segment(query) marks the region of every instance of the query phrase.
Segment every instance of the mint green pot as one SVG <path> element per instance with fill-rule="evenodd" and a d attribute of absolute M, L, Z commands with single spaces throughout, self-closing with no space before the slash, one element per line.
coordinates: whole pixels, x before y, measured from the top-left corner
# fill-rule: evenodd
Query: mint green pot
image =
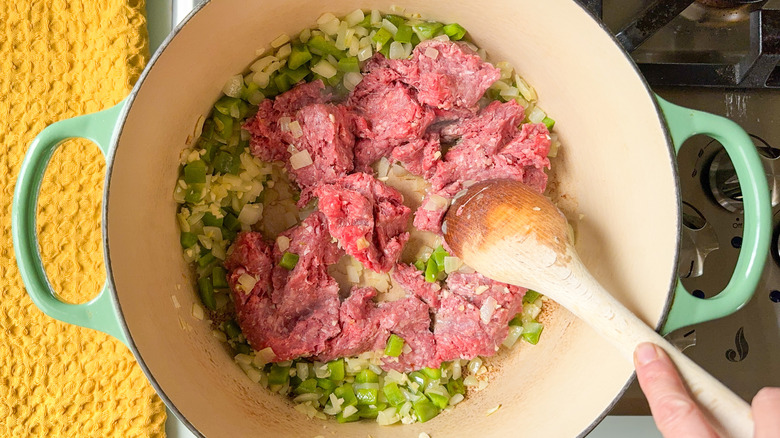
<path fill-rule="evenodd" d="M 168 406 L 195 433 L 207 436 L 247 436 L 261 431 L 270 436 L 314 436 L 321 433 L 322 423 L 307 420 L 280 398 L 251 383 L 212 336 L 207 323 L 191 317 L 191 306 L 196 300 L 189 271 L 181 257 L 172 191 L 177 177 L 178 155 L 199 116 L 207 113 L 226 78 L 250 64 L 256 48 L 284 33 L 292 34 L 314 22 L 323 11 L 345 14 L 360 6 L 387 9 L 392 2 L 343 0 L 328 3 L 224 0 L 205 3 L 170 36 L 153 58 L 129 97 L 111 109 L 51 124 L 30 145 L 20 171 L 13 199 L 12 228 L 15 253 L 27 291 L 40 310 L 59 320 L 105 332 L 126 343 Z M 553 195 L 576 201 L 574 210 L 585 214 L 578 226 L 578 252 L 594 276 L 640 317 L 663 333 L 734 313 L 751 298 L 761 275 L 768 250 L 771 228 L 769 195 L 762 165 L 751 140 L 741 128 L 725 118 L 676 106 L 653 95 L 629 57 L 617 46 L 611 35 L 574 2 L 565 0 L 533 1 L 494 0 L 488 5 L 438 0 L 409 6 L 425 16 L 462 23 L 495 58 L 509 60 L 539 92 L 542 106 L 557 119 L 556 129 L 564 144 L 552 179 Z M 403 426 L 411 437 L 424 431 L 434 436 L 504 436 L 516 432 L 516 422 L 522 421 L 528 436 L 570 436 L 587 433 L 602 419 L 633 377 L 633 368 L 566 311 L 558 309 L 549 317 L 542 342 L 499 357 L 493 384 L 458 408 L 423 425 Z M 45 275 L 38 246 L 35 221 L 38 193 L 49 158 L 64 140 L 75 137 L 91 139 L 106 156 L 107 170 L 103 207 L 103 234 L 107 279 L 98 297 L 82 305 L 61 302 Z M 745 214 L 742 251 L 730 282 L 721 293 L 710 299 L 695 299 L 681 285 L 676 273 L 680 228 L 680 196 L 674 156 L 685 139 L 697 134 L 706 134 L 722 142 L 734 163 L 743 192 Z M 400 429 L 367 424 L 329 425 L 341 436 L 395 436 Z M 580 37 L 572 39 L 548 26 L 552 16 Z M 544 420 L 553 412 L 567 412 L 568 421 Z M 500 403 L 503 407 L 486 421 L 484 411 Z M 231 32 L 213 32 L 229 22 Z M 496 14 L 479 13 L 489 6 Z"/>

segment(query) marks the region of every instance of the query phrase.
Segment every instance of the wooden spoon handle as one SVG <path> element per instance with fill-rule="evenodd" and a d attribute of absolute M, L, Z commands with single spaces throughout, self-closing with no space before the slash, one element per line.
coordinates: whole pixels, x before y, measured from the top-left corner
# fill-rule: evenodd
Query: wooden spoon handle
<path fill-rule="evenodd" d="M 586 322 L 616 347 L 630 360 L 637 345 L 643 342 L 651 342 L 663 348 L 675 364 L 693 398 L 721 435 L 728 437 L 748 438 L 753 436 L 754 426 L 750 408 L 748 404 L 653 330 L 627 309 L 601 286 L 582 265 L 575 255 L 576 263 L 571 263 L 572 275 L 567 279 L 576 283 L 576 293 L 571 294 L 572 289 L 560 295 L 566 295 L 566 303 L 560 303 Z M 580 270 L 573 266 L 579 264 Z"/>

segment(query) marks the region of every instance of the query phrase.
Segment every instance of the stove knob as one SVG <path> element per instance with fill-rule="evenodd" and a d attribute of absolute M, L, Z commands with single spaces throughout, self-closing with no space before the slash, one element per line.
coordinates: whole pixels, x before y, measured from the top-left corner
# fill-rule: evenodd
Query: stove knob
<path fill-rule="evenodd" d="M 725 149 L 721 149 L 714 157 L 709 167 L 708 179 L 710 192 L 716 201 L 725 209 L 732 212 L 738 213 L 743 211 L 741 188 L 733 165 Z M 776 206 L 780 201 L 780 155 L 780 150 L 770 146 L 762 139 L 751 134 L 750 136 L 756 147 L 762 162 L 769 185 L 772 207 Z"/>
<path fill-rule="evenodd" d="M 702 276 L 704 272 L 704 263 L 707 256 L 713 251 L 717 250 L 719 247 L 718 239 L 713 227 L 696 208 L 686 202 L 683 202 L 682 209 L 682 215 L 683 225 L 681 239 L 681 246 L 678 261 L 678 273 L 681 278 L 689 278 Z"/>

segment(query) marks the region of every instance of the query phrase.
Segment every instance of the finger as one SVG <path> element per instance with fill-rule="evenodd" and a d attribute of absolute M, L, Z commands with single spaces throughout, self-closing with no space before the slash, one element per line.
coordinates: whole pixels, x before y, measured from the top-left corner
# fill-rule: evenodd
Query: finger
<path fill-rule="evenodd" d="M 638 346 L 634 355 L 634 361 L 640 386 L 648 400 L 654 420 L 660 432 L 667 438 L 716 438 L 717 434 L 689 395 L 674 365 L 664 351 L 659 347 L 650 343 L 643 343 Z"/>
<path fill-rule="evenodd" d="M 757 393 L 752 402 L 752 409 L 755 426 L 755 438 L 780 438 L 780 388 L 763 388 Z"/>

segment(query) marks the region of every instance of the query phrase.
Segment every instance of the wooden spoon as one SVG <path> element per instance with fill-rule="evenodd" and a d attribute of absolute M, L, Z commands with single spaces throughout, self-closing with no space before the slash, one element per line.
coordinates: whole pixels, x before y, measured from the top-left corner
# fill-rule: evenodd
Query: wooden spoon
<path fill-rule="evenodd" d="M 505 180 L 494 180 L 476 184 L 468 189 L 467 193 L 457 199 L 447 213 L 442 227 L 445 239 L 452 251 L 468 265 L 484 275 L 498 281 L 530 288 L 551 298 L 583 320 L 617 348 L 630 361 L 636 346 L 642 342 L 651 342 L 660 346 L 672 358 L 695 400 L 721 434 L 731 437 L 753 437 L 753 422 L 749 405 L 678 350 L 610 295 L 590 274 L 580 260 L 569 237 L 569 228 L 565 217 L 547 198 L 520 182 Z"/>

